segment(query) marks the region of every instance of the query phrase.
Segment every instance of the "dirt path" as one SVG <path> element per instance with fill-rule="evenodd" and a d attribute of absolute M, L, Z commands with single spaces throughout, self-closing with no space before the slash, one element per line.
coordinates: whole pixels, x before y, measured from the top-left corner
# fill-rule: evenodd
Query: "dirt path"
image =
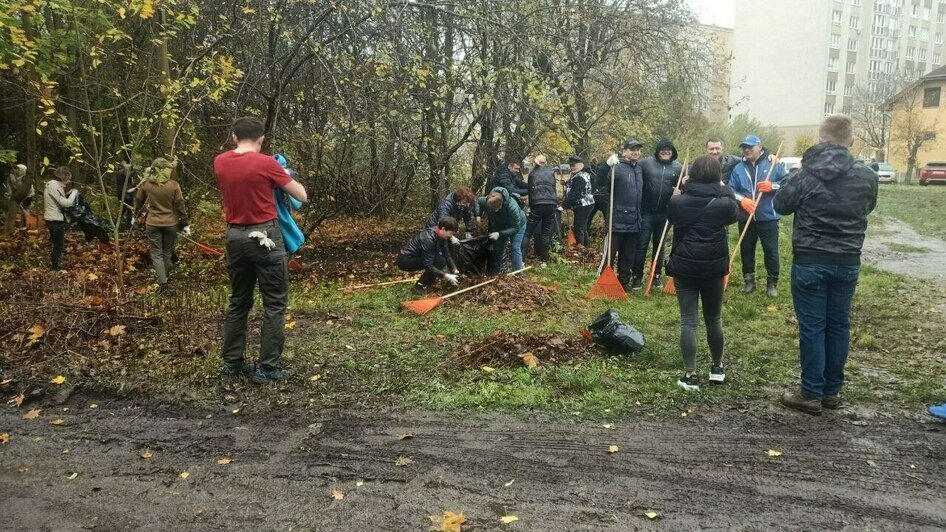
<path fill-rule="evenodd" d="M 904 222 L 897 219 L 879 216 L 871 218 L 868 234 L 863 246 L 863 260 L 869 264 L 886 271 L 912 277 L 946 282 L 946 242 L 937 238 L 920 235 Z"/>
<path fill-rule="evenodd" d="M 0 409 L 0 426 L 11 438 L 0 450 L 0 510 L 4 527 L 25 530 L 427 530 L 428 516 L 449 509 L 466 513 L 465 530 L 564 530 L 699 529 L 943 530 L 946 526 L 946 433 L 940 424 L 878 418 L 852 422 L 837 415 L 814 418 L 763 405 L 760 412 L 730 411 L 663 422 L 629 421 L 609 429 L 593 422 L 520 421 L 509 417 L 400 412 L 366 415 L 347 411 L 296 422 L 249 418 L 227 412 L 162 413 L 114 403 L 93 410 L 80 399 L 63 415 L 50 408 L 37 420 L 22 420 L 23 410 Z M 507 513 L 520 519 L 507 527 L 498 520 Z M 58 427 L 49 422 L 59 414 L 67 421 Z M 644 512 L 659 511 L 659 520 L 649 521 Z M 234 460 L 228 465 L 216 465 L 221 456 Z M 332 500 L 333 489 L 345 494 L 342 500 Z M 406 466 L 395 465 L 401 457 L 411 460 Z M 619 445 L 619 452 L 607 453 L 609 445 Z M 770 458 L 769 448 L 783 454 Z"/>

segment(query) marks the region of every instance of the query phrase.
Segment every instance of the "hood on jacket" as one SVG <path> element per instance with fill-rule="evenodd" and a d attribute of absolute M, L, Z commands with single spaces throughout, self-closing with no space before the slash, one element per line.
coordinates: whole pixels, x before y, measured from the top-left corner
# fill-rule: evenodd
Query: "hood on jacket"
<path fill-rule="evenodd" d="M 670 149 L 672 153 L 671 159 L 667 163 L 667 164 L 671 163 L 677 160 L 678 156 L 678 152 L 673 143 L 673 141 L 667 138 L 663 138 L 656 144 L 654 154 L 654 159 L 659 162 L 663 164 L 659 157 L 659 152 L 663 149 Z"/>
<path fill-rule="evenodd" d="M 856 162 L 849 149 L 837 144 L 824 142 L 811 147 L 803 154 L 802 165 L 803 170 L 824 181 L 831 181 L 842 175 L 846 174 Z"/>
<path fill-rule="evenodd" d="M 491 193 L 496 192 L 501 194 L 505 203 L 511 201 L 512 199 L 507 189 L 503 187 L 495 187 L 489 192 Z"/>

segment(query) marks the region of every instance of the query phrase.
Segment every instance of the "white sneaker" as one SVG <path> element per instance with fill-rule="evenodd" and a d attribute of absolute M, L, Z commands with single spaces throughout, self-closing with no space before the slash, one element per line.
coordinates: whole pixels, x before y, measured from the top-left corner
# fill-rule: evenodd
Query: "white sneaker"
<path fill-rule="evenodd" d="M 723 365 L 712 365 L 709 375 L 709 381 L 713 383 L 723 383 L 725 380 L 725 371 Z"/>

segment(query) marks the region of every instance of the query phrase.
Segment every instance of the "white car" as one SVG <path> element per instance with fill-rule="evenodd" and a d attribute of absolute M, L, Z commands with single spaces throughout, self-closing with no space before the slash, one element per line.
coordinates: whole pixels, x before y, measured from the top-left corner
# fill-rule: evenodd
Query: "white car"
<path fill-rule="evenodd" d="M 783 168 L 785 173 L 787 174 L 794 168 L 801 165 L 802 157 L 782 157 L 779 161 Z"/>
<path fill-rule="evenodd" d="M 882 163 L 878 163 L 878 168 L 877 172 L 878 176 L 878 181 L 882 183 L 897 183 L 897 177 L 896 172 L 890 164 L 881 162 Z"/>

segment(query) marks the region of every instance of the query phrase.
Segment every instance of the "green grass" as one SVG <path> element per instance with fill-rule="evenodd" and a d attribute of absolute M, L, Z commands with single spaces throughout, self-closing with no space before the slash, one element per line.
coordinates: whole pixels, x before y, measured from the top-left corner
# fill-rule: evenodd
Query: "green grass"
<path fill-rule="evenodd" d="M 876 212 L 881 215 L 898 219 L 906 223 L 918 233 L 922 235 L 946 239 L 946 187 L 942 186 L 895 185 L 887 184 L 881 184 Z"/>
<path fill-rule="evenodd" d="M 884 244 L 888 249 L 895 252 L 910 253 L 926 253 L 930 251 L 930 249 L 925 247 L 895 242 L 888 242 Z"/>

